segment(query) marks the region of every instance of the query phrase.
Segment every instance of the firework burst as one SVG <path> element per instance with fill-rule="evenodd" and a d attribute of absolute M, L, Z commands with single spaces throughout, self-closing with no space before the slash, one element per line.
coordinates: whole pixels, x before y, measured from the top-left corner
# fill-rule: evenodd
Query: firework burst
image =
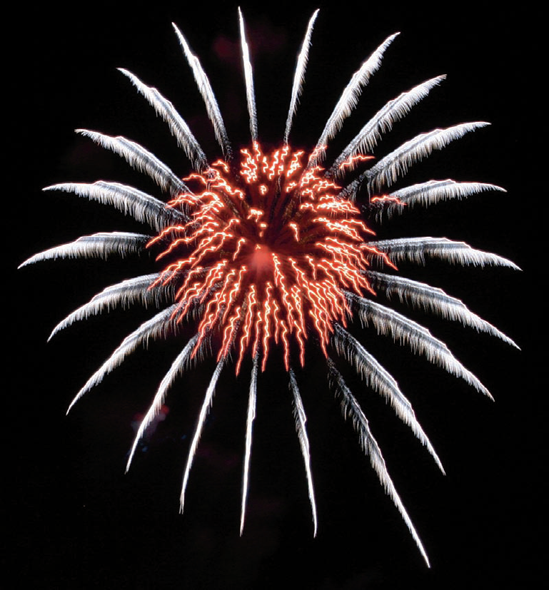
<path fill-rule="evenodd" d="M 347 329 L 353 319 L 400 342 L 489 396 L 486 387 L 452 355 L 448 347 L 421 325 L 377 301 L 378 293 L 500 338 L 515 347 L 513 341 L 443 290 L 399 275 L 397 265 L 403 260 L 419 263 L 430 257 L 461 265 L 518 267 L 508 260 L 449 239 L 426 237 L 380 240 L 364 218 L 380 220 L 413 205 L 425 205 L 484 191 L 502 191 L 497 185 L 436 179 L 389 191 L 411 165 L 466 134 L 488 125 L 483 122 L 467 123 L 418 135 L 382 158 L 371 159 L 380 138 L 445 78 L 435 77 L 403 93 L 380 109 L 333 162 L 327 166 L 327 149 L 397 35 L 389 36 L 359 68 L 341 95 L 316 144 L 307 152 L 291 148 L 289 138 L 306 67 L 316 11 L 310 20 L 297 61 L 285 131 L 279 148 L 265 154 L 259 139 L 251 61 L 243 18 L 239 12 L 242 53 L 251 139 L 249 147 L 233 150 L 209 79 L 180 31 L 174 27 L 203 99 L 223 156 L 211 164 L 188 126 L 167 99 L 126 70 L 122 70 L 167 125 L 191 163 L 193 171 L 182 179 L 143 147 L 127 139 L 82 129 L 77 131 L 124 158 L 133 167 L 149 175 L 169 197 L 164 201 L 126 185 L 109 182 L 59 184 L 45 189 L 66 191 L 112 206 L 151 226 L 153 235 L 117 232 L 93 234 L 35 255 L 20 266 L 54 258 L 126 256 L 146 250 L 155 253 L 158 271 L 110 286 L 58 324 L 51 336 L 73 323 L 114 308 L 134 303 L 157 306 L 161 311 L 130 334 L 79 391 L 69 408 L 149 339 L 181 336 L 184 325 L 194 325 L 194 334 L 184 345 L 159 387 L 139 427 L 126 465 L 129 470 L 140 441 L 161 410 L 168 392 L 177 377 L 206 354 L 212 353 L 218 360 L 202 404 L 184 472 L 180 503 L 183 512 L 190 472 L 218 380 L 225 365 L 231 363 L 237 375 L 251 369 L 248 392 L 240 529 L 244 527 L 259 372 L 267 371 L 270 351 L 281 351 L 293 401 L 296 430 L 303 457 L 315 535 L 318 525 L 305 410 L 293 365 L 304 365 L 307 346 L 318 346 L 326 361 L 329 385 L 340 398 L 343 415 L 352 419 L 361 445 L 384 488 L 400 512 L 427 564 L 427 555 L 389 475 L 379 447 L 363 411 L 337 366 L 346 360 L 371 388 L 383 396 L 426 448 L 442 471 L 442 464 L 396 381 Z"/>

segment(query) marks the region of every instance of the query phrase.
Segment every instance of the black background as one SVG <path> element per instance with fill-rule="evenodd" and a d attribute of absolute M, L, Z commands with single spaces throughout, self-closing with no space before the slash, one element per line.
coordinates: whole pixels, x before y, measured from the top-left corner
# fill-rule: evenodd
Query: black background
<path fill-rule="evenodd" d="M 545 459 L 546 384 L 542 381 L 545 268 L 541 261 L 544 203 L 541 145 L 544 99 L 541 88 L 541 45 L 535 24 L 541 17 L 521 7 L 485 9 L 478 3 L 422 4 L 327 3 L 261 6 L 243 2 L 254 66 L 260 136 L 266 145 L 276 144 L 283 131 L 295 59 L 310 14 L 320 6 L 294 139 L 300 146 L 315 142 L 343 87 L 360 64 L 391 32 L 402 31 L 333 147 L 348 141 L 366 119 L 392 97 L 426 79 L 445 72 L 449 79 L 405 119 L 386 142 L 387 150 L 419 132 L 477 119 L 493 123 L 413 168 L 410 179 L 447 178 L 495 183 L 508 189 L 405 214 L 379 230 L 380 236 L 433 235 L 459 239 L 514 260 L 523 270 L 443 268 L 433 264 L 413 275 L 447 289 L 514 339 L 523 351 L 450 323 L 425 321 L 494 394 L 496 403 L 397 346 L 367 335 L 365 342 L 398 379 L 440 455 L 448 475 L 442 476 L 413 436 L 356 381 L 353 388 L 366 407 L 397 486 L 429 553 L 432 569 L 426 568 L 397 512 L 383 492 L 326 385 L 324 370 L 312 353 L 299 377 L 308 414 L 319 515 L 319 533 L 313 540 L 302 463 L 293 428 L 287 381 L 274 369 L 260 378 L 247 527 L 239 538 L 239 507 L 247 380 L 224 372 L 190 481 L 185 516 L 178 515 L 178 494 L 189 441 L 212 363 L 178 381 L 168 400 L 170 411 L 127 476 L 123 471 L 136 416 L 143 411 L 177 351 L 177 344 L 158 345 L 128 361 L 65 416 L 66 407 L 78 389 L 123 338 L 149 315 L 136 310 L 88 320 L 45 343 L 52 326 L 106 285 L 151 269 L 146 262 L 50 262 L 16 271 L 17 265 L 34 253 L 96 231 L 141 229 L 139 225 L 104 207 L 61 193 L 42 193 L 41 187 L 64 181 L 118 180 L 154 190 L 116 157 L 72 133 L 80 127 L 126 136 L 147 146 L 183 176 L 187 169 L 164 125 L 116 68 L 126 67 L 173 101 L 209 154 L 218 154 L 198 93 L 169 23 L 178 24 L 211 77 L 233 143 L 246 142 L 248 133 L 238 42 L 237 9 L 232 3 L 152 3 L 145 8 L 113 2 L 108 5 L 19 6 L 7 26 L 17 31 L 5 54 L 8 70 L 4 119 L 7 125 L 4 197 L 9 206 L 4 225 L 8 253 L 5 316 L 8 322 L 4 399 L 6 525 L 2 561 L 13 587 L 69 588 L 276 588 L 294 585 L 305 589 L 412 588 L 459 588 L 534 587 L 544 554 L 542 484 Z"/>

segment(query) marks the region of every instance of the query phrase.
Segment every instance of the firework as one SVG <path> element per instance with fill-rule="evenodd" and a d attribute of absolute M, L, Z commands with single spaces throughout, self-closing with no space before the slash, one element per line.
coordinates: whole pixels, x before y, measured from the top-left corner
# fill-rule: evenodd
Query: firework
<path fill-rule="evenodd" d="M 242 14 L 239 19 L 251 144 L 237 151 L 231 144 L 212 87 L 199 61 L 176 26 L 175 31 L 199 88 L 223 156 L 211 163 L 183 119 L 167 99 L 126 70 L 121 70 L 162 118 L 191 163 L 191 170 L 182 180 L 145 148 L 127 139 L 81 129 L 76 131 L 125 159 L 131 166 L 150 176 L 168 197 L 163 201 L 129 186 L 110 182 L 56 184 L 44 190 L 64 190 L 114 207 L 151 227 L 153 234 L 115 232 L 94 234 L 32 256 L 22 266 L 49 259 L 126 256 L 145 251 L 154 253 L 158 270 L 108 287 L 57 325 L 49 338 L 75 322 L 129 304 L 155 305 L 160 311 L 128 336 L 79 391 L 68 409 L 143 344 L 154 338 L 182 337 L 184 325 L 195 330 L 164 377 L 138 429 L 126 464 L 129 470 L 142 437 L 157 418 L 176 377 L 210 353 L 218 360 L 200 410 L 184 473 L 180 501 L 181 513 L 195 455 L 221 372 L 230 364 L 237 375 L 250 371 L 245 439 L 240 528 L 244 529 L 258 374 L 269 369 L 269 355 L 276 349 L 283 358 L 293 402 L 295 425 L 304 463 L 314 530 L 318 527 L 306 414 L 294 367 L 304 365 L 307 347 L 318 346 L 326 362 L 329 387 L 339 396 L 343 415 L 352 419 L 360 443 L 387 494 L 392 498 L 427 563 L 428 557 L 395 488 L 363 410 L 337 367 L 347 361 L 373 390 L 385 397 L 401 420 L 409 426 L 443 471 L 441 462 L 396 381 L 348 329 L 353 319 L 407 346 L 490 397 L 487 388 L 453 356 L 447 346 L 419 324 L 376 300 L 382 295 L 488 333 L 516 346 L 507 336 L 440 289 L 399 275 L 398 264 L 404 260 L 422 264 L 427 257 L 461 265 L 517 267 L 509 260 L 445 238 L 426 237 L 379 240 L 370 224 L 415 205 L 427 205 L 480 192 L 504 190 L 492 184 L 435 180 L 390 190 L 413 164 L 464 135 L 486 126 L 484 122 L 467 123 L 418 135 L 382 158 L 371 159 L 381 137 L 444 80 L 444 76 L 433 78 L 392 99 L 367 122 L 346 148 L 328 165 L 328 148 L 397 35 L 389 36 L 358 69 L 343 92 L 317 141 L 308 152 L 292 149 L 289 138 L 303 84 L 316 12 L 310 19 L 296 66 L 286 126 L 280 147 L 266 154 L 259 139 L 251 61 Z"/>

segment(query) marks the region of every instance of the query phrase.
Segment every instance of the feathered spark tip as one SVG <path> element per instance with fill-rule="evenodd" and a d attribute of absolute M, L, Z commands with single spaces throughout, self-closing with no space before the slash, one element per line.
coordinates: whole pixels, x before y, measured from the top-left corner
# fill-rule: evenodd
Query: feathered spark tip
<path fill-rule="evenodd" d="M 163 201 L 129 186 L 108 182 L 59 184 L 45 189 L 71 192 L 114 207 L 153 228 L 153 235 L 117 232 L 93 234 L 33 256 L 21 266 L 54 258 L 126 256 L 148 249 L 157 253 L 159 272 L 130 279 L 107 288 L 71 314 L 53 330 L 52 336 L 72 323 L 109 310 L 135 303 L 160 307 L 160 312 L 131 333 L 80 390 L 69 408 L 147 340 L 177 334 L 183 323 L 195 325 L 194 336 L 187 342 L 162 381 L 137 433 L 126 464 L 129 469 L 141 438 L 160 411 L 171 385 L 193 360 L 213 351 L 218 361 L 202 405 L 184 473 L 180 504 L 183 511 L 190 472 L 221 371 L 231 360 L 237 373 L 251 365 L 246 424 L 240 530 L 244 525 L 259 373 L 266 369 L 269 351 L 278 346 L 286 367 L 297 435 L 304 462 L 315 535 L 317 519 L 306 414 L 293 363 L 304 364 L 306 347 L 317 341 L 326 360 L 328 381 L 340 399 L 343 415 L 350 418 L 373 468 L 403 518 L 428 565 L 426 553 L 397 492 L 363 410 L 338 369 L 335 357 L 348 361 L 372 389 L 386 398 L 398 416 L 409 426 L 442 471 L 442 465 L 397 382 L 346 328 L 353 318 L 421 354 L 490 397 L 488 390 L 452 354 L 446 345 L 419 324 L 376 301 L 378 293 L 499 337 L 513 346 L 514 342 L 441 289 L 400 276 L 396 271 L 400 260 L 422 263 L 429 257 L 463 265 L 499 265 L 517 269 L 511 261 L 448 239 L 428 237 L 377 240 L 355 204 L 360 191 L 367 195 L 365 210 L 378 220 L 412 205 L 426 205 L 479 192 L 504 190 L 494 185 L 448 180 L 433 180 L 387 192 L 413 164 L 464 135 L 488 125 L 480 121 L 422 133 L 373 163 L 370 155 L 381 137 L 445 78 L 435 77 L 397 96 L 377 112 L 329 167 L 323 168 L 328 145 L 351 112 L 396 35 L 388 37 L 358 69 L 343 92 L 311 153 L 292 150 L 288 140 L 301 93 L 316 13 L 310 19 L 298 58 L 282 147 L 265 155 L 259 142 L 251 59 L 241 12 L 239 16 L 251 142 L 236 159 L 218 105 L 206 73 L 178 28 L 173 26 L 204 101 L 223 156 L 211 164 L 184 120 L 167 99 L 126 70 L 121 70 L 165 122 L 192 165 L 193 172 L 182 180 L 145 148 L 125 138 L 84 130 L 76 131 L 125 159 L 130 165 L 152 178 L 169 198 Z M 343 181 L 354 168 L 354 180 Z"/>

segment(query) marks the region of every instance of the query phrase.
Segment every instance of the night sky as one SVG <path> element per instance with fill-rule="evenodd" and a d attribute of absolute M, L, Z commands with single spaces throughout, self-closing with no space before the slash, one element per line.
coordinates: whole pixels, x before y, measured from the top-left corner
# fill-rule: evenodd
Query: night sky
<path fill-rule="evenodd" d="M 333 145 L 342 148 L 385 102 L 428 78 L 445 72 L 447 80 L 407 116 L 381 145 L 381 154 L 419 133 L 467 121 L 488 120 L 493 126 L 473 133 L 414 167 L 406 181 L 452 178 L 492 183 L 507 189 L 409 212 L 378 229 L 379 237 L 445 236 L 511 259 L 524 270 L 444 267 L 433 263 L 423 269 L 407 268 L 408 276 L 441 286 L 516 341 L 523 351 L 453 323 L 426 318 L 425 323 L 490 390 L 496 403 L 387 339 L 366 333 L 363 341 L 396 378 L 445 465 L 446 477 L 386 404 L 356 379 L 353 385 L 383 449 L 390 472 L 430 556 L 432 568 L 427 569 L 395 507 L 384 493 L 327 383 L 322 360 L 310 351 L 305 368 L 297 371 L 307 412 L 319 517 L 318 537 L 313 539 L 306 484 L 291 411 L 291 396 L 278 358 L 260 379 L 246 529 L 239 537 L 239 506 L 249 366 L 238 379 L 229 368 L 224 371 L 191 476 L 184 516 L 178 514 L 179 491 L 189 442 L 214 363 L 210 361 L 177 381 L 167 401 L 169 411 L 140 450 L 129 474 L 123 474 L 135 427 L 179 349 L 178 341 L 154 344 L 128 360 L 65 416 L 66 408 L 80 387 L 127 335 L 150 316 L 151 310 L 132 309 L 77 323 L 46 344 L 50 331 L 60 320 L 107 285 L 154 270 L 153 260 L 47 262 L 16 271 L 18 265 L 36 252 L 100 231 L 144 231 L 140 224 L 107 207 L 65 193 L 40 191 L 58 182 L 121 181 L 154 192 L 149 180 L 128 168 L 120 158 L 72 132 L 82 127 L 139 141 L 184 177 L 190 168 L 164 125 L 116 67 L 125 67 L 170 98 L 213 159 L 220 155 L 199 95 L 170 23 L 177 23 L 208 72 L 235 148 L 248 143 L 249 133 L 238 44 L 237 3 L 161 2 L 140 8 L 133 4 L 74 4 L 72 11 L 49 4 L 32 11 L 22 5 L 7 26 L 19 32 L 6 53 L 10 83 L 4 115 L 8 128 L 4 197 L 12 208 L 6 217 L 8 318 L 4 428 L 8 470 L 4 475 L 4 577 L 16 577 L 10 588 L 267 589 L 292 586 L 319 590 L 533 587 L 540 572 L 543 543 L 542 473 L 546 466 L 546 386 L 541 374 L 545 343 L 535 337 L 544 330 L 541 251 L 544 164 L 537 163 L 544 97 L 538 86 L 542 47 L 531 24 L 540 19 L 523 8 L 483 10 L 478 3 L 457 3 L 433 9 L 421 3 L 379 3 L 329 2 L 263 6 L 242 2 L 253 60 L 260 136 L 265 146 L 275 146 L 282 138 L 296 57 L 310 14 L 320 6 L 293 138 L 298 147 L 314 145 L 344 86 L 366 57 L 391 33 L 401 32 Z"/>

